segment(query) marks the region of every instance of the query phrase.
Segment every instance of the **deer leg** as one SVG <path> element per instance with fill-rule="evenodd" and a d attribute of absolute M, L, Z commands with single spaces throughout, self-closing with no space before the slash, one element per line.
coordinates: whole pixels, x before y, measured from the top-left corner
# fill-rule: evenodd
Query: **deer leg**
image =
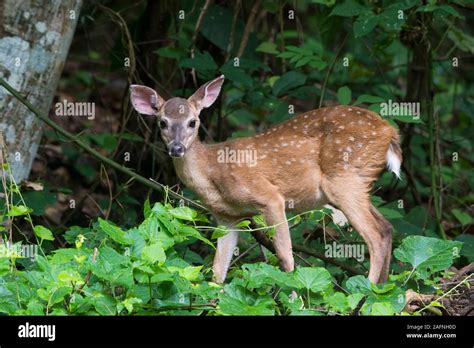
<path fill-rule="evenodd" d="M 283 270 L 287 272 L 290 272 L 294 270 L 294 260 L 292 250 L 292 244 L 288 224 L 286 220 L 285 207 L 283 199 L 276 200 L 269 200 L 270 203 L 262 210 L 264 216 L 267 224 L 271 226 L 275 225 L 275 233 L 272 240 L 274 248 Z"/>
<path fill-rule="evenodd" d="M 370 208 L 370 204 L 367 200 L 366 204 L 350 205 L 338 202 L 340 207 L 348 218 L 351 224 L 359 233 L 363 238 L 368 246 L 370 257 L 370 261 L 369 280 L 373 283 L 378 283 L 385 263 L 387 246 L 385 237 L 377 221 L 371 213 Z"/>
<path fill-rule="evenodd" d="M 217 283 L 224 283 L 232 258 L 238 239 L 238 231 L 231 231 L 223 237 L 220 237 L 217 241 L 217 249 L 214 257 L 213 264 L 213 281 Z"/>
<path fill-rule="evenodd" d="M 347 177 L 342 176 L 323 182 L 323 189 L 330 202 L 343 211 L 351 224 L 363 238 L 367 244 L 370 256 L 370 261 L 369 280 L 373 283 L 378 283 L 385 280 L 385 276 L 388 272 L 390 252 L 391 244 L 391 230 L 386 227 L 391 225 L 380 215 L 372 205 L 368 194 L 367 183 L 362 180 L 356 180 L 355 176 Z M 351 187 L 346 187 L 349 182 Z"/>
<path fill-rule="evenodd" d="M 392 251 L 392 225 L 384 218 L 382 214 L 380 214 L 376 208 L 372 206 L 371 209 L 372 213 L 377 220 L 381 228 L 383 239 L 383 243 L 385 248 L 384 253 L 385 251 L 385 257 L 384 262 L 380 276 L 379 282 L 386 282 L 390 271 L 390 266 Z"/>

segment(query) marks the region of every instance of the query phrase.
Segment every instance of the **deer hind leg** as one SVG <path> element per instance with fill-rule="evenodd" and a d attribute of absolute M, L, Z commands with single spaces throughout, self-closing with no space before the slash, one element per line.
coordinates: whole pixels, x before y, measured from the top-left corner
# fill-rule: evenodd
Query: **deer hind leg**
<path fill-rule="evenodd" d="M 392 226 L 375 207 L 372 207 L 372 213 L 378 222 L 381 227 L 382 233 L 384 237 L 385 255 L 384 263 L 379 280 L 380 283 L 387 281 L 390 270 L 390 265 L 392 253 Z"/>
<path fill-rule="evenodd" d="M 389 225 L 383 217 L 375 214 L 376 210 L 372 205 L 370 201 L 370 197 L 367 191 L 367 185 L 360 181 L 358 184 L 354 177 L 348 178 L 341 178 L 327 186 L 325 192 L 331 203 L 343 211 L 351 224 L 359 233 L 363 238 L 367 244 L 370 256 L 370 261 L 369 280 L 373 283 L 384 282 L 388 273 L 388 269 L 390 260 L 391 236 L 391 229 L 387 228 L 383 221 Z"/>
<path fill-rule="evenodd" d="M 238 241 L 238 231 L 231 231 L 223 237 L 218 238 L 217 243 L 217 249 L 214 257 L 213 264 L 213 281 L 217 283 L 223 283 L 225 280 L 232 258 L 234 251 Z"/>
<path fill-rule="evenodd" d="M 292 250 L 292 244 L 288 224 L 286 220 L 285 205 L 283 198 L 280 198 L 275 200 L 268 200 L 266 205 L 262 210 L 262 214 L 264 215 L 266 222 L 269 226 L 275 225 L 275 233 L 272 240 L 274 247 L 282 269 L 286 272 L 290 272 L 294 270 L 294 260 Z"/>

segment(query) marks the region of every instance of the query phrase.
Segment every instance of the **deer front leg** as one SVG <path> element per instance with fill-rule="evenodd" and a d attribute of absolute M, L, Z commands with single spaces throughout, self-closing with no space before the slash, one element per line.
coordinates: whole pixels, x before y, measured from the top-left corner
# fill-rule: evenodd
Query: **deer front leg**
<path fill-rule="evenodd" d="M 217 249 L 214 257 L 213 264 L 213 281 L 217 283 L 223 283 L 225 280 L 227 272 L 231 262 L 233 253 L 238 241 L 238 232 L 232 230 L 233 226 L 225 225 L 230 228 L 230 232 L 217 240 Z"/>
<path fill-rule="evenodd" d="M 282 269 L 287 272 L 292 272 L 294 269 L 294 260 L 292 250 L 292 244 L 288 224 L 286 220 L 285 205 L 283 198 L 275 200 L 270 200 L 267 206 L 262 211 L 267 224 L 270 226 L 274 225 L 276 231 L 272 240 L 274 247 Z"/>

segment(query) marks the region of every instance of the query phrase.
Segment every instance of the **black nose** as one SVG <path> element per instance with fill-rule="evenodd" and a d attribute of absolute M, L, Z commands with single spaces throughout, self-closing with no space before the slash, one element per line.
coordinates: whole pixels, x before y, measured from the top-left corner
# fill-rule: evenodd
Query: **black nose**
<path fill-rule="evenodd" d="M 170 156 L 177 157 L 181 157 L 183 156 L 185 151 L 185 147 L 183 144 L 179 143 L 174 143 L 170 145 L 169 152 Z"/>

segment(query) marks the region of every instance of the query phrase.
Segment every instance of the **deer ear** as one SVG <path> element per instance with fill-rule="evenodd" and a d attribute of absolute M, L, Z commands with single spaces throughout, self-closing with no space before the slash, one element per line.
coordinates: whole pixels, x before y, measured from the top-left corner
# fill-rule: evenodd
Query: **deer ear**
<path fill-rule="evenodd" d="M 190 97 L 188 99 L 189 102 L 194 105 L 197 110 L 201 110 L 210 106 L 214 103 L 217 98 L 219 94 L 225 78 L 223 74 L 217 78 L 204 84 Z"/>
<path fill-rule="evenodd" d="M 140 85 L 130 85 L 131 102 L 133 106 L 136 111 L 142 114 L 151 115 L 157 115 L 160 108 L 163 105 L 164 101 L 156 92 L 156 91 L 148 87 Z"/>

